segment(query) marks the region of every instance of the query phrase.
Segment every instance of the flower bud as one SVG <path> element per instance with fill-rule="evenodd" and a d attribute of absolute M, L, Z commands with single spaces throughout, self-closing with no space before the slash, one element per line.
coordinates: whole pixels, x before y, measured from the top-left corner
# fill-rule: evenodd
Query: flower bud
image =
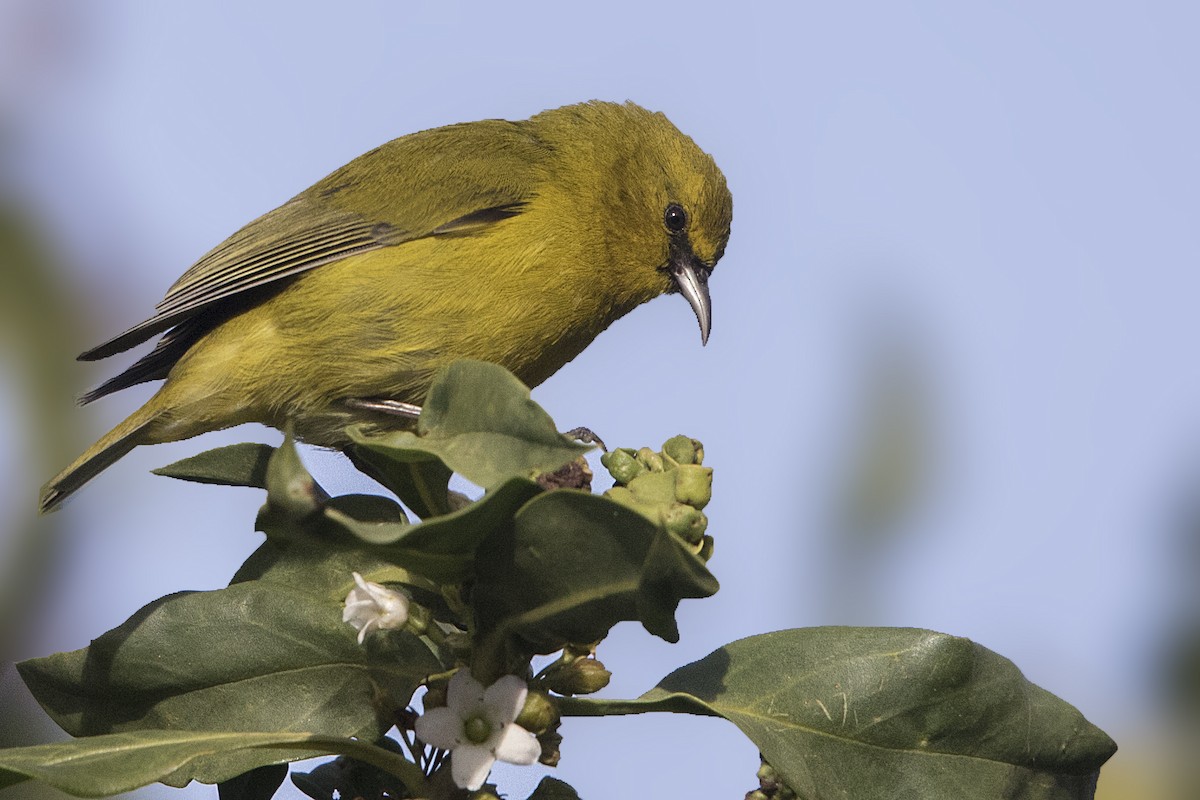
<path fill-rule="evenodd" d="M 563 650 L 565 655 L 575 658 L 582 658 L 589 657 L 594 655 L 598 646 L 602 640 L 589 643 L 569 643 L 564 646 Z"/>
<path fill-rule="evenodd" d="M 593 693 L 607 686 L 611 678 L 611 672 L 606 669 L 603 663 L 593 658 L 582 658 L 563 665 L 548 676 L 547 685 L 554 692 L 564 695 L 580 695 Z"/>
<path fill-rule="evenodd" d="M 703 509 L 711 499 L 712 493 L 712 468 L 695 465 L 681 465 L 675 472 L 675 500 L 698 509 Z"/>
<path fill-rule="evenodd" d="M 601 463 L 609 472 L 615 481 L 619 484 L 627 484 L 639 475 L 645 472 L 645 468 L 637 461 L 634 451 L 628 448 L 620 448 L 601 455 Z"/>
<path fill-rule="evenodd" d="M 795 800 L 796 794 L 791 788 L 784 783 L 774 768 L 760 756 L 761 765 L 756 774 L 760 785 L 759 789 L 746 795 L 747 799 L 758 794 L 773 800 Z"/>
<path fill-rule="evenodd" d="M 707 517 L 703 512 L 691 506 L 680 503 L 674 503 L 664 511 L 662 516 L 663 524 L 667 531 L 679 537 L 690 545 L 699 545 L 707 526 Z"/>
<path fill-rule="evenodd" d="M 268 462 L 266 474 L 267 506 L 262 513 L 282 515 L 283 519 L 302 519 L 319 511 L 322 505 L 329 497 L 306 470 L 297 452 L 289 424 L 282 446 L 274 451 Z"/>
<path fill-rule="evenodd" d="M 614 486 L 604 492 L 604 496 L 628 508 L 635 508 L 637 502 L 631 490 L 623 486 Z"/>
<path fill-rule="evenodd" d="M 676 492 L 674 470 L 670 472 L 654 472 L 643 474 L 630 484 L 629 488 L 637 502 L 650 506 L 658 506 L 674 503 Z"/>
<path fill-rule="evenodd" d="M 680 465 L 698 464 L 702 462 L 703 454 L 703 445 L 698 441 L 682 435 L 678 435 L 669 439 L 663 444 L 662 451 L 663 455 L 670 458 Z"/>
<path fill-rule="evenodd" d="M 351 573 L 355 584 L 345 599 L 342 620 L 350 624 L 358 631 L 358 641 L 361 645 L 369 633 L 379 630 L 399 629 L 405 627 L 409 620 L 410 610 L 410 600 L 406 594 L 374 582 L 366 581 L 358 572 Z"/>
<path fill-rule="evenodd" d="M 646 446 L 638 450 L 636 456 L 638 461 L 647 470 L 651 472 L 663 472 L 665 468 L 664 460 L 660 454 L 656 453 Z"/>
<path fill-rule="evenodd" d="M 560 717 L 557 706 L 544 691 L 530 690 L 526 696 L 525 703 L 515 722 L 519 726 L 536 735 L 543 733 L 557 723 Z"/>
<path fill-rule="evenodd" d="M 555 723 L 553 727 L 539 735 L 537 739 L 542 749 L 538 762 L 547 766 L 556 767 L 560 759 L 560 748 L 563 737 L 558 731 L 560 723 Z"/>

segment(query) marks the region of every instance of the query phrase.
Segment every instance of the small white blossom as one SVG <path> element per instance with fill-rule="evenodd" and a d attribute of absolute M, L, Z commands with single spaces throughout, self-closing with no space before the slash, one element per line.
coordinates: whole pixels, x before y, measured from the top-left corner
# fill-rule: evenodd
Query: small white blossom
<path fill-rule="evenodd" d="M 397 629 L 403 627 L 409 616 L 409 599 L 405 594 L 385 587 L 377 583 L 365 581 L 359 573 L 354 572 L 353 577 L 356 585 L 346 597 L 342 621 L 352 624 L 358 631 L 358 641 L 361 645 L 370 631 L 386 629 Z"/>
<path fill-rule="evenodd" d="M 541 747 L 534 735 L 514 722 L 524 707 L 528 690 L 525 682 L 514 675 L 504 676 L 486 689 L 463 667 L 452 677 L 448 685 L 446 706 L 427 710 L 415 723 L 415 734 L 426 743 L 451 752 L 451 773 L 456 786 L 473 792 L 482 786 L 496 760 L 522 765 L 534 764 L 541 754 Z"/>

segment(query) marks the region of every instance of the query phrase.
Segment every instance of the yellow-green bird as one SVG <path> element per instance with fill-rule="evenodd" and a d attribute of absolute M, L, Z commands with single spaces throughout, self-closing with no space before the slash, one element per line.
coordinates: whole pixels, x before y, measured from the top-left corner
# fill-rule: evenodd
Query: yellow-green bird
<path fill-rule="evenodd" d="M 186 271 L 157 306 L 154 316 L 80 356 L 81 361 L 106 358 L 163 333 L 154 350 L 83 398 L 83 403 L 142 382 L 166 379 L 153 397 L 42 488 L 40 507 L 46 512 L 137 445 L 170 442 L 252 421 L 280 428 L 291 423 L 298 438 L 320 446 L 344 447 L 347 424 L 364 422 L 383 428 L 409 424 L 388 412 L 395 403 L 419 403 L 438 369 L 463 357 L 499 363 L 531 387 L 543 381 L 580 352 L 615 320 L 660 294 L 678 292 L 692 305 L 705 343 L 711 323 L 708 278 L 727 245 L 733 200 L 716 162 L 663 116 L 635 105 L 593 101 L 546 111 L 522 121 L 486 120 L 431 129 L 392 140 L 352 161 L 284 204 L 243 227 Z"/>

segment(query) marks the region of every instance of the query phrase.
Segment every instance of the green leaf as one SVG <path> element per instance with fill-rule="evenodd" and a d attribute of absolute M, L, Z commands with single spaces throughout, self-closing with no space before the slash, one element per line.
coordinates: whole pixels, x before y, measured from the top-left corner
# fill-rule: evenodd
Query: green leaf
<path fill-rule="evenodd" d="M 674 614 L 680 599 L 706 597 L 717 592 L 717 582 L 701 561 L 672 536 L 637 513 L 603 497 L 568 489 L 541 494 L 520 508 L 512 527 L 497 531 L 482 544 L 476 560 L 477 579 L 473 599 L 480 643 L 475 674 L 489 677 L 504 670 L 509 659 L 532 653 L 550 653 L 569 643 L 593 642 L 603 638 L 614 624 L 623 620 L 640 620 L 649 632 L 671 642 L 679 640 Z"/>
<path fill-rule="evenodd" d="M 396 494 L 405 505 L 422 520 L 449 512 L 448 487 L 452 471 L 437 457 L 413 451 L 392 450 L 383 452 L 364 446 L 352 445 L 345 450 L 345 454 L 358 469 Z"/>
<path fill-rule="evenodd" d="M 346 754 L 406 777 L 415 792 L 426 783 L 413 763 L 382 748 L 359 741 L 300 732 L 206 732 L 147 730 L 76 739 L 68 742 L 0 750 L 0 789 L 34 778 L 78 797 L 106 797 L 160 781 L 177 787 L 186 784 L 188 776 L 205 783 L 217 783 L 234 777 L 213 764 L 244 762 L 269 763 L 307 759 L 332 754 Z M 265 753 L 271 753 L 273 761 L 264 760 Z"/>
<path fill-rule="evenodd" d="M 241 443 L 209 450 L 151 471 L 155 474 L 194 482 L 266 489 L 267 463 L 276 449 L 265 444 Z"/>
<path fill-rule="evenodd" d="M 347 495 L 325 501 L 320 512 L 297 519 L 272 514 L 268 539 L 246 562 L 234 577 L 234 582 L 258 579 L 277 581 L 339 599 L 348 591 L 351 572 L 357 571 L 375 581 L 458 583 L 474 574 L 476 551 L 481 541 L 494 529 L 510 524 L 514 514 L 526 502 L 543 490 L 532 480 L 513 477 L 490 490 L 478 500 L 457 511 L 416 524 L 404 522 L 401 508 L 388 498 L 368 495 Z"/>
<path fill-rule="evenodd" d="M 541 781 L 527 800 L 579 800 L 579 796 L 572 786 L 551 776 L 546 776 Z"/>
<path fill-rule="evenodd" d="M 564 700 L 563 714 L 582 715 L 668 711 L 720 716 L 732 721 L 758 746 L 764 757 L 799 796 L 813 800 L 897 798 L 1020 798 L 1024 800 L 1081 800 L 1093 796 L 1100 766 L 1114 753 L 1117 745 L 1069 704 L 1028 681 L 1011 661 L 969 640 L 918 629 L 829 627 L 783 631 L 739 640 L 675 671 L 637 701 Z"/>
<path fill-rule="evenodd" d="M 424 676 L 441 669 L 440 663 L 418 637 L 397 630 L 371 636 L 359 647 L 353 627 L 342 622 L 340 603 L 277 583 L 253 580 L 216 591 L 170 595 L 143 608 L 126 623 L 95 640 L 88 648 L 24 662 L 17 667 L 37 701 L 60 726 L 76 737 L 148 729 L 207 731 L 313 731 L 332 736 L 355 736 L 375 741 L 392 725 Z M 225 779 L 278 759 L 270 750 L 250 753 L 251 760 L 219 765 Z"/>
<path fill-rule="evenodd" d="M 329 521 L 351 520 L 360 525 L 366 530 L 386 530 L 399 537 L 411 527 L 401 506 L 391 499 L 379 495 L 350 494 L 331 498 L 324 503 L 321 510 L 324 517 Z"/>
<path fill-rule="evenodd" d="M 309 773 L 292 773 L 292 783 L 302 792 L 315 800 L 331 800 L 355 798 L 400 798 L 412 796 L 405 783 L 394 775 L 374 765 L 352 758 L 340 758 L 319 765 Z M 379 746 L 400 754 L 404 752 L 400 744 L 388 737 L 379 741 Z"/>
<path fill-rule="evenodd" d="M 218 788 L 218 800 L 271 800 L 288 774 L 287 764 L 273 764 L 259 767 L 219 783 Z"/>
<path fill-rule="evenodd" d="M 331 525 L 306 525 L 291 523 L 286 531 L 277 530 L 240 567 L 230 583 L 237 583 L 257 580 L 281 584 L 320 596 L 329 602 L 340 603 L 353 585 L 352 572 L 358 572 L 368 579 L 380 583 L 395 582 L 409 584 L 427 584 L 418 576 L 395 565 L 381 548 L 371 546 L 354 536 Z"/>
<path fill-rule="evenodd" d="M 381 521 L 373 522 L 353 517 L 331 502 L 325 505 L 326 520 L 374 546 L 371 553 L 440 583 L 462 582 L 474 572 L 476 552 L 481 543 L 492 531 L 510 524 L 513 516 L 526 502 L 543 491 L 538 484 L 526 478 L 512 477 L 490 490 L 480 499 L 455 512 L 436 517 L 414 525 L 389 524 Z"/>
<path fill-rule="evenodd" d="M 451 469 L 479 486 L 489 488 L 512 476 L 531 477 L 537 473 L 553 471 L 591 449 L 570 441 L 558 432 L 550 416 L 530 399 L 529 389 L 503 367 L 483 362 L 460 361 L 451 365 L 432 385 L 418 423 L 417 433 L 401 431 L 369 436 L 360 429 L 350 429 L 351 436 L 359 447 L 401 462 L 426 460 L 431 456 L 437 457 Z"/>

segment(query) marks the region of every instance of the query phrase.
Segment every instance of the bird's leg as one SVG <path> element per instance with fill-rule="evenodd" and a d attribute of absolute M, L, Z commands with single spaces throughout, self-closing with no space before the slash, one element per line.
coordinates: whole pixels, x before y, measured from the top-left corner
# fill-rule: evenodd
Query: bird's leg
<path fill-rule="evenodd" d="M 607 453 L 608 449 L 602 439 L 587 427 L 578 427 L 563 433 L 564 436 L 581 442 L 585 444 L 595 444 L 599 446 L 603 452 Z"/>
<path fill-rule="evenodd" d="M 361 410 L 366 410 L 415 420 L 420 417 L 421 407 L 417 405 L 394 400 L 363 398 L 347 398 L 343 401 L 348 407 Z"/>
<path fill-rule="evenodd" d="M 343 401 L 348 407 L 360 410 L 366 410 L 415 420 L 420 416 L 421 406 L 394 400 L 363 398 L 347 398 Z M 600 437 L 588 428 L 584 427 L 578 427 L 562 433 L 567 437 L 588 444 L 597 444 L 603 452 L 608 452 L 606 445 Z"/>

